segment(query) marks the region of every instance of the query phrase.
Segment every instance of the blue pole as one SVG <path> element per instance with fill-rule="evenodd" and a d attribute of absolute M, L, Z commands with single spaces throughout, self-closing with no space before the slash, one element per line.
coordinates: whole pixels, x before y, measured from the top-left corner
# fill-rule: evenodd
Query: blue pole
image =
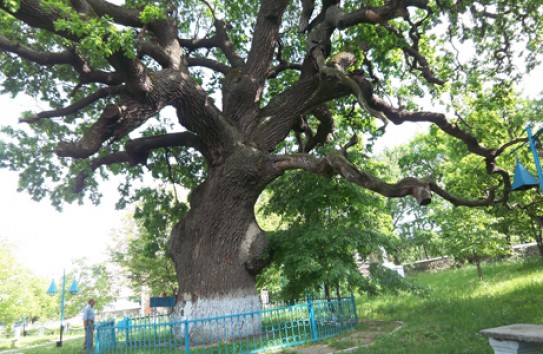
<path fill-rule="evenodd" d="M 65 281 L 66 277 L 65 274 L 65 270 L 63 270 L 63 276 L 61 294 L 60 314 L 60 338 L 59 345 L 57 346 L 61 347 L 62 345 L 63 328 L 64 328 L 63 324 L 64 318 L 64 311 L 65 291 Z"/>
<path fill-rule="evenodd" d="M 317 330 L 315 317 L 313 305 L 311 300 L 309 296 L 307 296 L 308 307 L 309 311 L 310 323 L 312 339 L 313 341 L 317 341 L 318 339 L 318 334 Z"/>
<path fill-rule="evenodd" d="M 185 337 L 185 354 L 190 354 L 190 342 L 189 325 L 189 321 L 187 320 L 184 321 L 185 325 L 185 329 L 184 333 Z"/>
<path fill-rule="evenodd" d="M 540 190 L 543 194 L 543 174 L 536 148 L 534 140 L 532 136 L 532 133 L 529 124 L 526 128 L 528 135 L 529 142 L 531 150 L 533 155 L 536 168 L 538 174 L 538 178 L 540 186 Z"/>

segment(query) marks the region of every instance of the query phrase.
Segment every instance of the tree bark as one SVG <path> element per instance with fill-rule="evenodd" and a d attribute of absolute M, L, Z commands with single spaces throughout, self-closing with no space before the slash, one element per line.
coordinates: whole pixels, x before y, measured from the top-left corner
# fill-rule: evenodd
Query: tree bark
<path fill-rule="evenodd" d="M 255 311 L 260 309 L 259 297 L 256 291 L 255 276 L 267 263 L 266 253 L 268 242 L 266 235 L 256 222 L 254 212 L 254 205 L 263 188 L 278 175 L 267 169 L 268 162 L 265 155 L 250 148 L 240 148 L 227 158 L 223 165 L 210 167 L 208 178 L 194 190 L 190 197 L 191 209 L 187 215 L 178 222 L 172 230 L 169 251 L 175 265 L 179 287 L 178 302 L 173 315 L 179 319 L 188 320 Z M 245 323 L 235 323 L 234 326 L 244 326 L 244 334 L 247 327 L 258 330 L 259 326 Z M 236 334 L 240 331 L 228 331 Z"/>

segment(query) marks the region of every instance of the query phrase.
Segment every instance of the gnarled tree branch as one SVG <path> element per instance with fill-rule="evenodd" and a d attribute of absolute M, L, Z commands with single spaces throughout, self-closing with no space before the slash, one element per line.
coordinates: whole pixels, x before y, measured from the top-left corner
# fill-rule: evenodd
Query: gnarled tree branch
<path fill-rule="evenodd" d="M 139 164 L 145 165 L 150 152 L 157 149 L 171 147 L 186 147 L 193 148 L 201 153 L 210 162 L 210 155 L 208 150 L 199 137 L 189 132 L 182 132 L 146 138 L 139 138 L 128 141 L 125 145 L 125 151 L 119 151 L 91 160 L 91 171 L 94 171 L 100 167 L 120 163 L 128 163 L 133 166 Z M 83 189 L 85 184 L 85 180 L 90 176 L 91 172 L 82 172 L 75 178 L 74 189 L 74 193 L 80 193 Z"/>
<path fill-rule="evenodd" d="M 431 201 L 430 185 L 427 181 L 414 178 L 405 178 L 393 184 L 387 183 L 378 178 L 358 169 L 355 165 L 348 161 L 346 157 L 340 152 L 329 153 L 324 159 L 318 159 L 310 155 L 304 154 L 281 156 L 277 157 L 273 164 L 275 168 L 281 171 L 300 169 L 330 178 L 338 174 L 349 181 L 387 197 L 404 197 L 410 195 L 414 196 L 420 205 L 428 205 Z"/>

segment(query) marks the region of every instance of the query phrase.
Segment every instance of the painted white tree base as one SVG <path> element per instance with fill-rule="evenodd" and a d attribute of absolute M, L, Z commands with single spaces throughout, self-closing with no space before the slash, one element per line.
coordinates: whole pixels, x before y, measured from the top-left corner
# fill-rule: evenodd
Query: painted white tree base
<path fill-rule="evenodd" d="M 195 302 L 188 300 L 180 300 L 176 306 L 171 316 L 172 321 L 178 322 L 185 321 L 189 321 L 187 329 L 184 324 L 175 325 L 174 332 L 179 339 L 183 340 L 188 336 L 190 339 L 191 344 L 210 344 L 218 342 L 236 340 L 242 338 L 249 338 L 260 334 L 261 322 L 260 314 L 261 306 L 258 295 L 252 295 L 240 297 L 228 297 L 205 299 L 200 298 Z"/>

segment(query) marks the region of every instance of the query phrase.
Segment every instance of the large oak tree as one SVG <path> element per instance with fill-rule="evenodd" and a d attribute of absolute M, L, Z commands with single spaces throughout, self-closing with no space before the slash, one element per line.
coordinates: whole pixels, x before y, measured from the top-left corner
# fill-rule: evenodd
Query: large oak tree
<path fill-rule="evenodd" d="M 420 204 L 430 203 L 432 192 L 457 205 L 477 206 L 506 201 L 511 183 L 509 172 L 499 166 L 497 158 L 522 138 L 511 135 L 511 141 L 499 146 L 480 144 L 476 128 L 463 123 L 462 116 L 421 109 L 412 100 L 417 96 L 450 98 L 470 80 L 486 85 L 521 79 L 525 69 L 533 68 L 541 51 L 541 4 L 537 1 L 455 1 L 403 0 L 369 1 L 252 0 L 243 2 L 227 0 L 163 0 L 151 3 L 135 0 L 119 5 L 102 0 L 0 0 L 0 62 L 3 93 L 25 93 L 49 103 L 49 109 L 27 113 L 21 119 L 24 129 L 4 128 L 11 137 L 2 146 L 2 166 L 21 171 L 21 186 L 38 199 L 48 196 L 53 202 L 81 200 L 85 195 L 98 201 L 97 175 L 124 174 L 128 178 L 121 191 L 129 194 L 132 180 L 149 170 L 153 176 L 190 188 L 190 211 L 181 214 L 170 235 L 169 250 L 176 268 L 180 300 L 177 307 L 187 316 L 204 316 L 210 308 L 244 307 L 256 301 L 254 278 L 272 258 L 265 233 L 255 221 L 254 205 L 263 188 L 289 170 L 303 170 L 330 178 L 337 177 L 386 197 L 414 196 Z M 430 178 L 406 178 L 389 182 L 372 175 L 362 162 L 352 163 L 345 152 L 348 148 L 365 149 L 355 138 L 362 133 L 378 136 L 388 123 L 429 122 L 464 144 L 470 152 L 484 161 L 487 173 L 496 176 L 491 187 L 475 196 L 452 196 Z M 160 112 L 169 106 L 176 110 L 173 122 Z M 157 213 L 167 206 L 157 204 Z M 477 53 L 471 59 L 464 52 Z"/>

